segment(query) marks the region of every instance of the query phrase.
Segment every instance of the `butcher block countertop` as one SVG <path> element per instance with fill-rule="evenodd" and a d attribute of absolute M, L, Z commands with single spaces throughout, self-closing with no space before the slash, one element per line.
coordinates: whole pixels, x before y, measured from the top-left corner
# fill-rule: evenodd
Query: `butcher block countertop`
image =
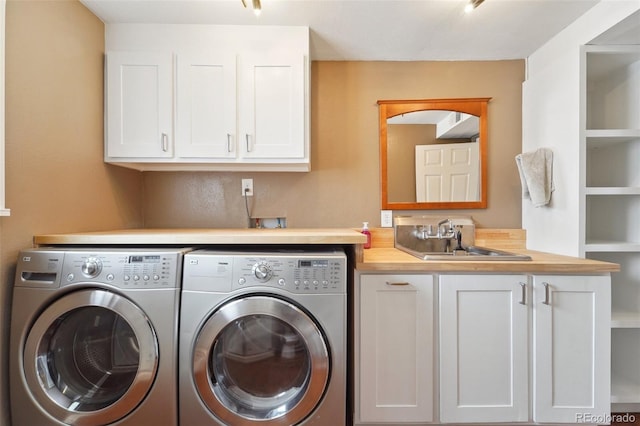
<path fill-rule="evenodd" d="M 361 272 L 481 272 L 546 273 L 569 273 L 573 274 L 588 273 L 607 273 L 619 271 L 619 264 L 526 250 L 526 231 L 519 229 L 490 229 L 476 228 L 475 245 L 512 252 L 518 254 L 527 254 L 533 259 L 529 261 L 464 260 L 442 261 L 438 260 L 426 261 L 413 256 L 395 248 L 393 244 L 393 229 L 376 228 L 372 232 L 372 249 L 362 250 L 362 255 L 357 256 L 356 269 Z"/>
<path fill-rule="evenodd" d="M 304 229 L 300 228 L 266 229 L 204 229 L 188 228 L 186 229 L 134 229 L 110 231 L 63 234 L 39 235 L 34 237 L 34 245 L 185 245 L 233 245 L 280 244 L 363 244 L 366 240 L 363 234 L 353 229 L 331 228 Z"/>
<path fill-rule="evenodd" d="M 385 228 L 372 229 L 372 249 L 363 249 L 365 238 L 358 230 L 345 228 L 230 229 L 187 228 L 183 229 L 135 229 L 79 233 L 36 235 L 33 242 L 37 246 L 57 245 L 112 246 L 180 245 L 185 246 L 208 245 L 259 245 L 263 244 L 322 245 L 353 245 L 355 249 L 355 268 L 362 272 L 401 271 L 406 272 L 518 272 L 563 273 L 606 273 L 619 271 L 619 265 L 611 263 L 526 250 L 526 236 L 524 230 L 476 229 L 476 245 L 530 255 L 531 261 L 466 260 L 462 261 L 425 261 L 393 248 L 393 230 Z"/>
<path fill-rule="evenodd" d="M 528 272 L 535 273 L 570 273 L 574 274 L 587 273 L 603 273 L 620 271 L 618 264 L 558 255 L 521 249 L 509 251 L 519 254 L 526 254 L 532 257 L 532 261 L 508 261 L 482 260 L 472 261 L 468 260 L 458 261 L 425 261 L 394 248 L 374 248 L 364 251 L 363 261 L 356 264 L 356 269 L 361 272 L 399 271 L 404 272 L 505 272 L 524 273 Z"/>

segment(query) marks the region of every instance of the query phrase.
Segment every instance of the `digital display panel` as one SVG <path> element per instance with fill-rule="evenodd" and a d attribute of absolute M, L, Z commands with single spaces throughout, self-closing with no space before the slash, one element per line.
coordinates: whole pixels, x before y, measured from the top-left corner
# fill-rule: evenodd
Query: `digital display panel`
<path fill-rule="evenodd" d="M 160 262 L 160 256 L 158 255 L 150 255 L 146 256 L 138 255 L 133 255 L 129 257 L 129 263 L 156 263 Z"/>
<path fill-rule="evenodd" d="M 298 265 L 299 268 L 312 267 L 327 267 L 330 261 L 326 260 L 299 260 Z"/>

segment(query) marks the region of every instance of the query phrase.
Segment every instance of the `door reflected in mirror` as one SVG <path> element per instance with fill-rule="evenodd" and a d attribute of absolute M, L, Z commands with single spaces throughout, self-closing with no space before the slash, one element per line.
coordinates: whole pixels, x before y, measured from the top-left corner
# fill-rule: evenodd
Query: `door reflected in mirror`
<path fill-rule="evenodd" d="M 468 99 L 409 100 L 405 101 L 379 101 L 382 204 L 382 209 L 441 209 L 486 208 L 486 188 L 487 104 L 490 98 Z"/>

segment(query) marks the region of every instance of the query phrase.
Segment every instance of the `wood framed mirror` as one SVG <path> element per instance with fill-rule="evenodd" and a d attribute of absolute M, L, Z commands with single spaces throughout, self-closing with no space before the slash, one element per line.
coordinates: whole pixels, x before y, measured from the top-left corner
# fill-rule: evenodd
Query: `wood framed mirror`
<path fill-rule="evenodd" d="M 462 98 L 458 99 L 384 100 L 378 101 L 379 111 L 379 143 L 381 167 L 381 192 L 382 210 L 458 209 L 475 209 L 487 207 L 487 164 L 488 126 L 487 109 L 490 98 Z"/>

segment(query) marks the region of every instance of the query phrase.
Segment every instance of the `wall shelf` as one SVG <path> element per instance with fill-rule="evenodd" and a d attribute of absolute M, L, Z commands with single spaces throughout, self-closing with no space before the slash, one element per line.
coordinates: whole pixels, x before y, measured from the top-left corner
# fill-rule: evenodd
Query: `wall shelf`
<path fill-rule="evenodd" d="M 640 312 L 627 312 L 613 311 L 612 313 L 611 328 L 636 328 L 640 329 Z"/>
<path fill-rule="evenodd" d="M 612 274 L 611 361 L 611 404 L 640 404 L 640 369 L 637 364 L 640 357 L 640 224 L 637 219 L 640 215 L 640 168 L 638 164 L 640 153 L 640 46 L 629 45 L 617 46 L 594 46 L 583 46 L 583 57 L 581 131 L 581 154 L 584 178 L 581 184 L 584 230 L 581 243 L 583 251 L 589 258 L 619 263 L 622 270 Z"/>
<path fill-rule="evenodd" d="M 585 190 L 585 195 L 640 195 L 640 187 L 586 187 Z"/>

